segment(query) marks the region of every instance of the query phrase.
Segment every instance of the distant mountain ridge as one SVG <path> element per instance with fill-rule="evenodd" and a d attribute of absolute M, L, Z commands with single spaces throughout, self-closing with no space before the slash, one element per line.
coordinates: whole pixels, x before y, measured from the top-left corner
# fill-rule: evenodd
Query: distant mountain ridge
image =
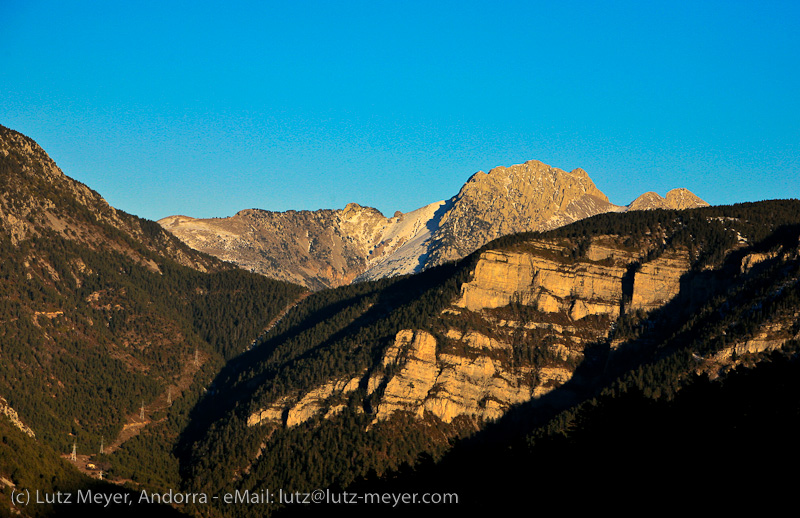
<path fill-rule="evenodd" d="M 387 218 L 376 209 L 351 203 L 341 210 L 294 211 L 276 212 L 257 209 L 244 210 L 229 218 L 196 219 L 186 216 L 169 216 L 157 222 L 191 247 L 269 277 L 301 284 L 314 290 L 415 272 L 464 257 L 495 238 L 512 233 L 553 229 L 600 213 L 655 209 L 681 209 L 708 206 L 706 202 L 686 189 L 673 189 L 663 198 L 655 193 L 645 193 L 627 206 L 615 206 L 595 185 L 585 170 L 579 168 L 568 172 L 532 159 L 522 164 L 493 168 L 487 173 L 480 171 L 470 177 L 455 197 L 430 204 L 405 214 L 398 212 Z"/>

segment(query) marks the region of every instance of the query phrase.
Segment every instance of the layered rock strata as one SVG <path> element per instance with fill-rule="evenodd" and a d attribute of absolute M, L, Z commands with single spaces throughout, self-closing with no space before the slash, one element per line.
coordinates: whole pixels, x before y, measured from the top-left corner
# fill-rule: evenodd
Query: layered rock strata
<path fill-rule="evenodd" d="M 576 366 L 583 360 L 587 345 L 605 338 L 624 308 L 627 281 L 633 292 L 628 294 L 631 309 L 652 310 L 674 298 L 680 287 L 680 277 L 689 269 L 688 252 L 669 252 L 647 263 L 645 250 L 635 252 L 614 246 L 615 238 L 602 236 L 593 240 L 582 259 L 573 259 L 567 246 L 545 240 L 528 240 L 520 250 L 491 250 L 480 254 L 470 281 L 462 284 L 460 295 L 441 316 L 451 326 L 438 340 L 431 332 L 419 329 L 400 330 L 375 367 L 353 378 L 332 380 L 304 394 L 290 395 L 250 414 L 248 422 L 251 426 L 267 422 L 290 427 L 316 416 L 331 417 L 344 407 L 345 400 L 361 385 L 372 400 L 375 423 L 389 419 L 399 411 L 421 418 L 432 416 L 448 424 L 460 417 L 477 421 L 498 419 L 513 406 L 540 397 L 571 380 Z"/>
<path fill-rule="evenodd" d="M 634 276 L 632 300 L 630 305 L 631 309 L 642 309 L 648 311 L 661 306 L 676 296 L 680 290 L 680 279 L 688 270 L 690 266 L 688 255 L 684 254 L 667 254 L 650 262 L 642 264 Z"/>
<path fill-rule="evenodd" d="M 563 311 L 568 313 L 573 320 L 577 320 L 589 314 L 607 314 L 613 317 L 618 316 L 622 297 L 622 279 L 626 272 L 625 268 L 616 266 L 601 266 L 588 262 L 566 263 L 526 253 L 488 251 L 482 255 L 475 269 L 473 281 L 462 286 L 461 298 L 454 305 L 474 311 L 486 308 L 497 308 L 515 302 L 534 307 L 540 311 L 552 313 Z"/>

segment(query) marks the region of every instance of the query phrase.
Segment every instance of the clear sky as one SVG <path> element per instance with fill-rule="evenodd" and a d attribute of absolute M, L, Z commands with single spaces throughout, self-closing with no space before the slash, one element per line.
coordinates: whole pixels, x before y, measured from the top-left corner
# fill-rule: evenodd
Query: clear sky
<path fill-rule="evenodd" d="M 456 194 L 474 172 L 536 159 L 568 171 L 581 166 L 614 204 L 627 204 L 642 192 L 686 187 L 713 204 L 800 197 L 800 1 L 719 2 L 487 1 L 211 1 L 0 0 L 0 123 L 36 139 L 67 174 L 89 185 L 118 208 L 153 220 L 176 213 L 199 217 L 229 216 L 246 207 L 273 210 L 339 208 L 352 201 L 380 209 L 385 214 L 411 210 Z"/>

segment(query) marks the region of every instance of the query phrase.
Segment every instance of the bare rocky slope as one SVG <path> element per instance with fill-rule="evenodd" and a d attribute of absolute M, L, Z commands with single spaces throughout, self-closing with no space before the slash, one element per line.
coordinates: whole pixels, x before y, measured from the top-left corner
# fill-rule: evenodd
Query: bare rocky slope
<path fill-rule="evenodd" d="M 445 202 L 438 202 L 405 214 L 398 213 L 387 219 L 378 210 L 351 203 L 341 210 L 294 211 L 276 212 L 254 209 L 244 210 L 229 218 L 195 219 L 184 216 L 172 216 L 158 221 L 162 226 L 192 247 L 266 276 L 301 284 L 313 289 L 332 287 L 348 284 L 360 276 L 368 278 L 412 272 L 418 269 L 438 213 Z"/>
<path fill-rule="evenodd" d="M 705 202 L 685 189 L 671 190 L 664 199 L 653 192 L 643 195 L 628 206 L 615 206 L 594 184 L 586 172 L 579 168 L 569 172 L 533 160 L 522 164 L 475 173 L 452 199 L 433 203 L 406 214 L 398 212 L 388 218 L 375 209 L 352 203 L 340 210 L 270 212 L 256 209 L 244 210 L 229 218 L 196 219 L 185 216 L 172 216 L 161 219 L 159 223 L 190 246 L 264 275 L 301 284 L 313 289 L 341 286 L 352 282 L 410 273 L 464 257 L 496 237 L 519 232 L 553 229 L 599 213 L 654 209 L 679 209 L 707 206 Z"/>

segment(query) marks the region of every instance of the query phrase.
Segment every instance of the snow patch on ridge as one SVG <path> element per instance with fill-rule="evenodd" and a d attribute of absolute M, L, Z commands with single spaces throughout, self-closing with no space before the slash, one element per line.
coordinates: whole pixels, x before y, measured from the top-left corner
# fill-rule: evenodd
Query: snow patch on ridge
<path fill-rule="evenodd" d="M 390 220 L 381 230 L 382 234 L 379 244 L 374 248 L 368 262 L 368 269 L 356 278 L 357 282 L 377 279 L 385 277 L 413 273 L 420 271 L 424 265 L 433 232 L 438 228 L 438 221 L 450 203 L 443 200 L 428 205 Z"/>

